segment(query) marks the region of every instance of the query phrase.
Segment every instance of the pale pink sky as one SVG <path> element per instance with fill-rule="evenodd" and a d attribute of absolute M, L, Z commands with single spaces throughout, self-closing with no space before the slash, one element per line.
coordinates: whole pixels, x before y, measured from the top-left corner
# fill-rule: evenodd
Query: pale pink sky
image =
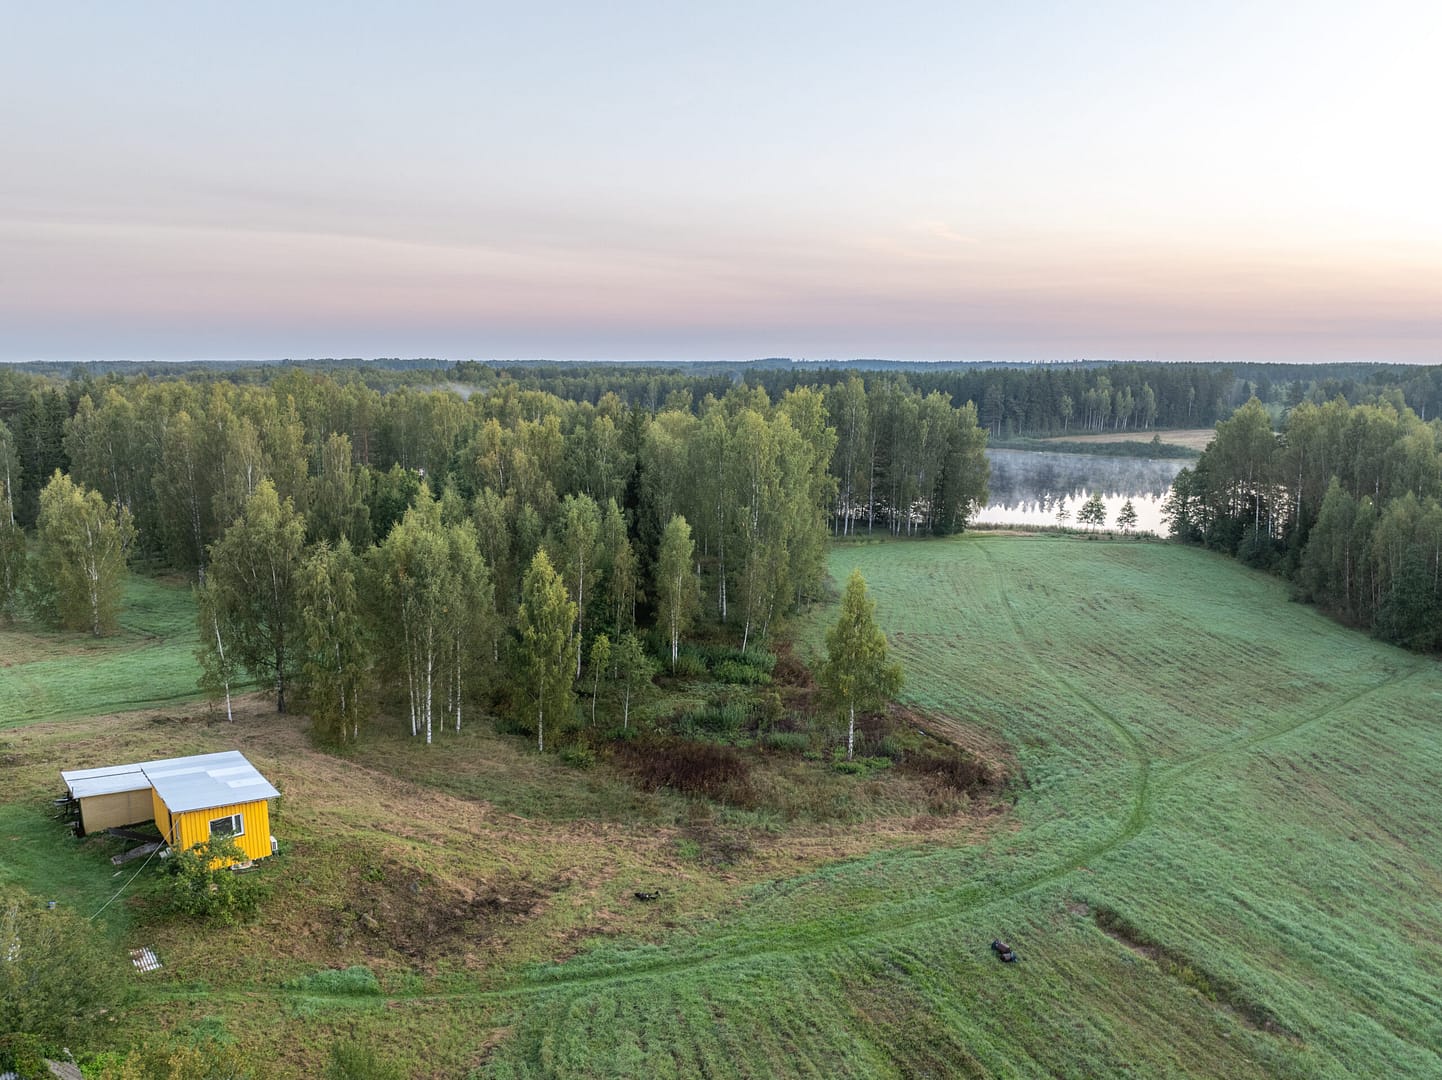
<path fill-rule="evenodd" d="M 929 4 L 527 5 L 413 4 L 384 13 L 340 6 L 23 5 L 10 12 L 0 55 L 0 359 L 376 356 L 737 359 L 771 355 L 951 359 L 1115 358 L 1442 361 L 1442 158 L 1435 114 L 1442 97 L 1442 8 L 1433 3 Z"/>

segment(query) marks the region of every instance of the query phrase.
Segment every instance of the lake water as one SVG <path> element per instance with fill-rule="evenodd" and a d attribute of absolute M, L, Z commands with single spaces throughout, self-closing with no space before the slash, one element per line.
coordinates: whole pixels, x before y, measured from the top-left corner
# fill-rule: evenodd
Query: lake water
<path fill-rule="evenodd" d="M 1100 492 L 1106 505 L 1108 526 L 1114 524 L 1118 512 L 1129 498 L 1138 514 L 1137 530 L 1166 535 L 1166 527 L 1161 517 L 1161 506 L 1178 471 L 1192 463 L 1188 460 L 1139 458 L 991 449 L 987 451 L 991 464 L 990 503 L 973 519 L 978 523 L 1002 525 L 1057 525 L 1057 510 L 1064 505 L 1068 513 L 1067 525 L 1075 527 L 1077 512 L 1093 493 Z"/>

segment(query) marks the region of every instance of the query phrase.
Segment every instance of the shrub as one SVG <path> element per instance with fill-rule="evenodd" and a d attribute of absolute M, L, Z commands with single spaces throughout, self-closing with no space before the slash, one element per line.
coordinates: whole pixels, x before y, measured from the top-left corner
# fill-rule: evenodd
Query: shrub
<path fill-rule="evenodd" d="M 759 744 L 768 749 L 784 753 L 803 754 L 810 746 L 810 737 L 803 732 L 783 731 L 772 731 L 760 736 Z"/>
<path fill-rule="evenodd" d="M 12 1075 L 25 1080 L 29 1078 L 41 1078 L 50 1075 L 41 1041 L 38 1037 L 25 1033 L 0 1034 L 0 1070 L 6 1070 L 6 1075 Z"/>
<path fill-rule="evenodd" d="M 258 882 L 241 876 L 229 869 L 231 863 L 243 860 L 244 854 L 230 837 L 213 837 L 184 851 L 173 850 L 167 864 L 170 880 L 167 896 L 170 912 L 184 916 L 214 920 L 224 925 L 229 925 L 255 912 L 265 891 Z"/>
<path fill-rule="evenodd" d="M 715 678 L 724 683 L 742 685 L 765 685 L 771 683 L 771 677 L 765 670 L 736 660 L 727 660 L 717 665 L 714 671 Z"/>
<path fill-rule="evenodd" d="M 571 744 L 561 748 L 559 756 L 564 764 L 577 769 L 588 769 L 596 763 L 596 752 L 589 746 L 582 744 Z"/>
<path fill-rule="evenodd" d="M 25 1061 L 36 1046 L 57 1047 L 70 1040 L 82 1039 L 101 1011 L 116 1004 L 123 994 L 124 963 L 96 925 L 64 907 L 51 910 L 30 893 L 0 887 L 0 1034 L 8 1038 L 0 1047 L 0 1060 Z"/>
<path fill-rule="evenodd" d="M 683 714 L 673 725 L 680 734 L 692 739 L 699 734 L 726 736 L 736 735 L 745 725 L 750 713 L 743 703 L 723 700 L 713 700 L 706 705 Z"/>
<path fill-rule="evenodd" d="M 86 1068 L 85 1075 L 100 1080 L 133 1080 L 138 1077 L 184 1077 L 188 1080 L 248 1080 L 253 1074 L 249 1071 L 247 1056 L 241 1048 L 231 1043 L 205 1039 L 186 1042 L 154 1037 L 123 1053 L 109 1053 L 97 1056 Z"/>
<path fill-rule="evenodd" d="M 901 765 L 905 770 L 917 775 L 930 777 L 959 792 L 969 792 L 989 785 L 992 779 L 990 770 L 986 763 L 967 752 L 957 748 L 934 747 L 920 753 L 909 755 L 902 760 Z"/>
<path fill-rule="evenodd" d="M 893 762 L 887 757 L 863 757 L 859 756 L 849 760 L 845 758 L 843 749 L 838 748 L 834 752 L 833 767 L 836 771 L 853 775 L 859 775 L 882 769 L 889 768 Z"/>
<path fill-rule="evenodd" d="M 714 744 L 674 740 L 654 740 L 642 743 L 631 743 L 624 748 L 623 760 L 643 789 L 654 790 L 665 787 L 681 793 L 734 798 L 745 796 L 749 783 L 749 770 L 743 759 L 731 748 Z"/>
<path fill-rule="evenodd" d="M 682 650 L 678 655 L 674 667 L 670 669 L 671 674 L 680 677 L 701 677 L 707 675 L 707 667 L 703 659 L 695 653 L 687 650 Z"/>
<path fill-rule="evenodd" d="M 732 663 L 754 668 L 768 675 L 773 671 L 777 663 L 776 655 L 762 648 L 754 646 L 744 650 L 722 645 L 696 646 L 695 651 L 704 661 L 707 667 L 715 674 L 722 665 Z"/>

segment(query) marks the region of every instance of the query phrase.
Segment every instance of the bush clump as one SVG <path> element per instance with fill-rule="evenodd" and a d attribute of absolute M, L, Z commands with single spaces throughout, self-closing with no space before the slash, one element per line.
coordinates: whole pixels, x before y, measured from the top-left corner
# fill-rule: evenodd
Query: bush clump
<path fill-rule="evenodd" d="M 186 850 L 173 850 L 167 864 L 170 880 L 166 896 L 171 913 L 189 917 L 214 920 L 224 925 L 230 925 L 255 913 L 263 897 L 265 890 L 255 881 L 241 876 L 228 868 L 246 857 L 232 838 L 214 836 Z"/>
<path fill-rule="evenodd" d="M 749 710 L 744 703 L 722 700 L 714 700 L 701 707 L 684 713 L 675 723 L 675 729 L 681 734 L 689 738 L 705 735 L 726 737 L 738 734 L 745 726 L 749 718 Z"/>
<path fill-rule="evenodd" d="M 627 745 L 620 755 L 640 786 L 648 790 L 668 788 L 679 793 L 737 800 L 749 791 L 749 767 L 734 749 L 722 745 L 675 740 L 652 740 Z"/>
<path fill-rule="evenodd" d="M 716 673 L 721 666 L 730 663 L 755 668 L 769 675 L 774 669 L 777 663 L 776 655 L 763 648 L 752 646 L 744 650 L 722 645 L 695 646 L 695 652 L 702 657 L 708 669 Z"/>
<path fill-rule="evenodd" d="M 679 652 L 676 660 L 670 671 L 674 676 L 694 678 L 706 676 L 708 670 L 704 659 L 694 651 L 684 649 Z"/>
<path fill-rule="evenodd" d="M 794 731 L 770 731 L 759 737 L 758 742 L 762 747 L 782 753 L 803 754 L 810 748 L 810 736 L 804 732 Z"/>
<path fill-rule="evenodd" d="M 589 746 L 580 743 L 567 745 L 562 747 L 559 755 L 562 762 L 570 767 L 583 770 L 592 767 L 596 761 L 595 751 Z"/>
<path fill-rule="evenodd" d="M 989 786 L 992 781 L 991 771 L 985 762 L 960 748 L 943 748 L 937 747 L 918 753 L 907 755 L 900 763 L 901 767 L 914 774 L 931 778 L 938 782 L 959 792 L 969 792 Z"/>
<path fill-rule="evenodd" d="M 768 685 L 771 681 L 771 675 L 762 668 L 735 660 L 726 660 L 717 665 L 713 673 L 716 679 L 720 682 L 737 685 Z"/>

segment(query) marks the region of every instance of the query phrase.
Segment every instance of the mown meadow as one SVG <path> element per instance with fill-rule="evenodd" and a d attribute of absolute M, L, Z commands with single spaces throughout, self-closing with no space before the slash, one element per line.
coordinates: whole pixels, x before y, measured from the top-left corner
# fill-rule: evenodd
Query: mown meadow
<path fill-rule="evenodd" d="M 299 727 L 250 704 L 234 725 L 161 716 L 25 725 L 0 738 L 22 798 L 3 811 L 12 847 L 0 876 L 92 905 L 113 881 L 98 849 L 58 845 L 40 815 L 65 753 L 188 752 L 238 744 L 284 791 L 274 819 L 284 855 L 260 872 L 272 893 L 255 923 L 227 932 L 141 922 L 145 909 L 119 903 L 114 933 L 158 948 L 168 967 L 143 983 L 110 1037 L 119 1044 L 150 1031 L 219 1032 L 245 1046 L 263 1075 L 314 1075 L 337 1037 L 379 1047 L 417 1076 L 1013 1076 L 1432 1077 L 1442 1073 L 1442 834 L 1434 795 L 1442 778 L 1442 675 L 1434 661 L 1382 645 L 1287 600 L 1284 585 L 1214 555 L 1163 543 L 970 534 L 952 540 L 840 545 L 830 556 L 835 580 L 861 568 L 908 680 L 902 696 L 915 722 L 940 734 L 1005 743 L 1015 776 L 986 814 L 773 822 L 754 812 L 630 787 L 604 762 L 587 771 L 536 758 L 520 741 L 476 730 L 429 749 L 381 738 L 342 758 L 310 750 Z M 834 609 L 821 605 L 796 626 L 798 652 L 818 649 Z M 987 946 L 999 936 L 1019 950 L 1021 964 L 1001 965 Z M 378 977 L 324 975 L 363 962 Z M 634 890 L 660 886 L 658 903 L 637 903 Z M 841 776 L 864 802 L 866 776 Z"/>
<path fill-rule="evenodd" d="M 742 910 L 658 951 L 606 946 L 527 977 L 533 987 L 501 1020 L 514 1028 L 491 1062 L 492 1075 L 676 1075 L 1435 1076 L 1442 1072 L 1442 843 L 1434 803 L 1442 768 L 1442 676 L 1435 663 L 1371 641 L 1294 604 L 1277 583 L 1198 552 L 1160 544 L 971 535 L 955 541 L 840 547 L 831 558 L 834 577 L 861 567 L 910 677 L 905 695 L 916 708 L 996 728 L 1013 743 L 1022 769 L 1011 826 L 979 846 L 926 845 L 845 862 L 752 892 Z M 1014 968 L 996 963 L 987 944 L 1005 937 L 1024 957 Z M 806 630 L 815 643 L 827 619 L 819 610 Z"/>
<path fill-rule="evenodd" d="M 73 719 L 188 701 L 198 698 L 196 652 L 198 642 L 194 599 L 178 577 L 162 579 L 130 574 L 126 582 L 118 634 L 80 641 L 75 634 L 43 629 L 28 621 L 9 625 L 0 620 L 0 729 L 41 720 Z"/>

